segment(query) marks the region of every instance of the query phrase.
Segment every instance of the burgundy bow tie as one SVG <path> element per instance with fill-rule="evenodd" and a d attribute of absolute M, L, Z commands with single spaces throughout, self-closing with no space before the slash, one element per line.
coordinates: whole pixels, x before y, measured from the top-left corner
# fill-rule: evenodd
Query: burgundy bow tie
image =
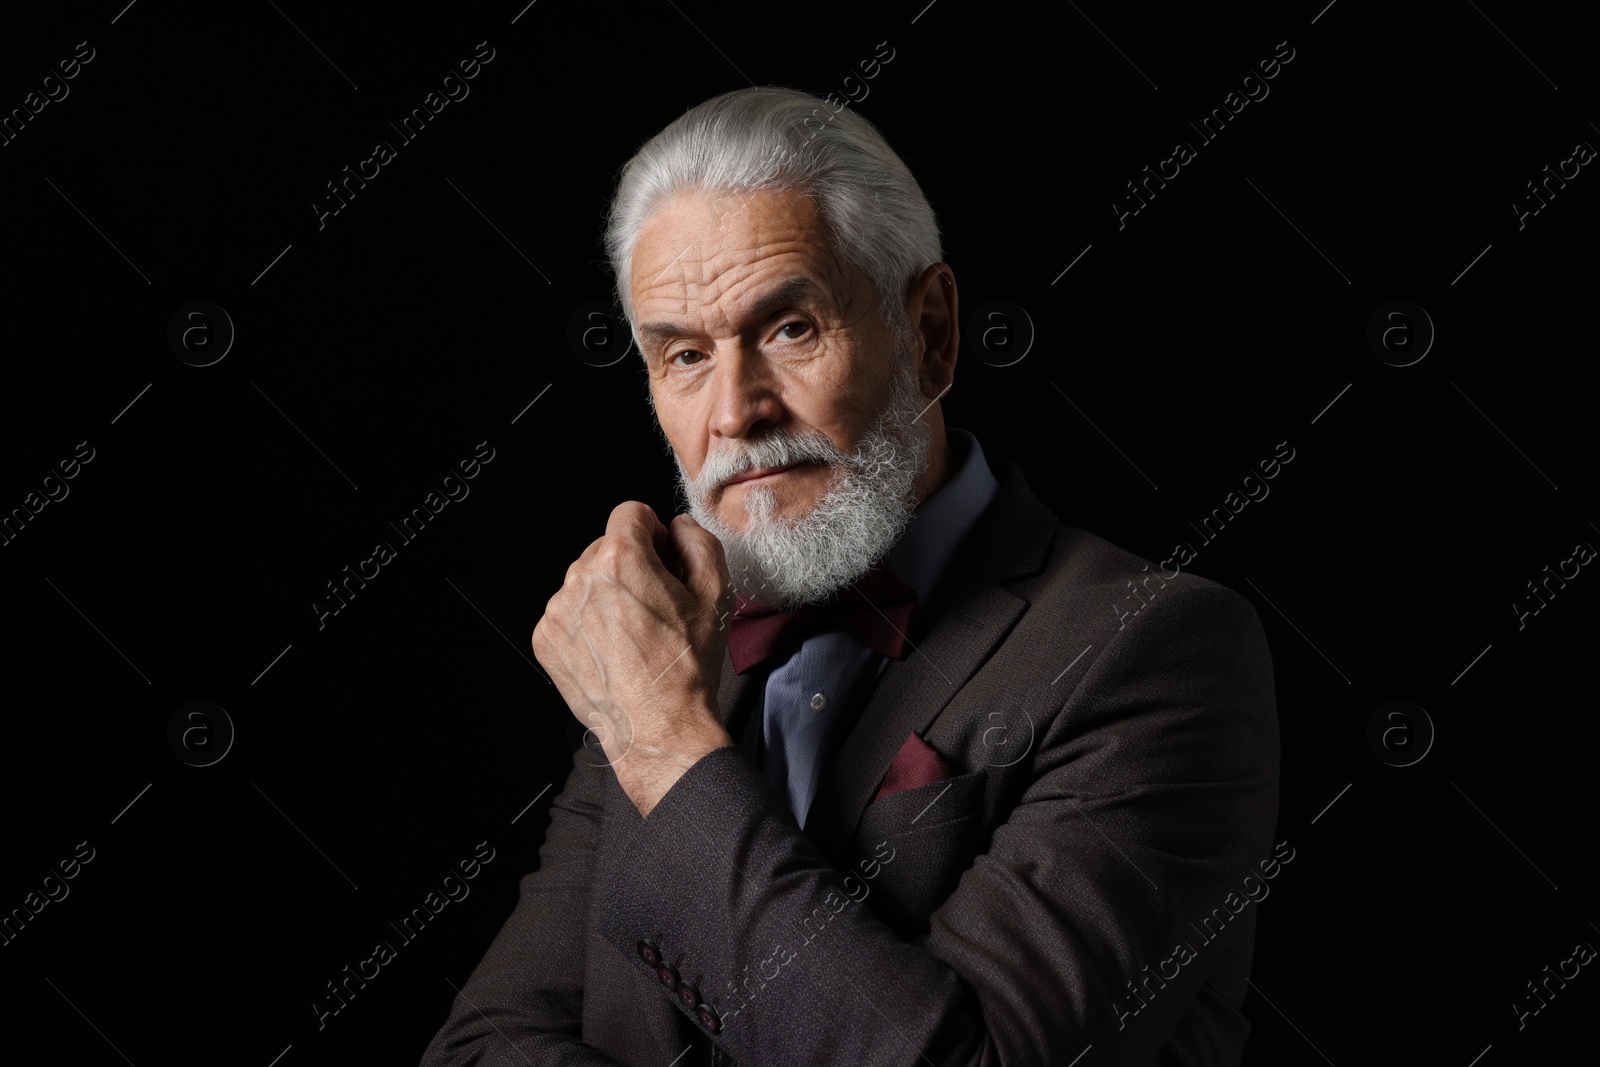
<path fill-rule="evenodd" d="M 897 578 L 885 560 L 855 584 L 841 592 L 835 599 L 785 612 L 758 608 L 743 596 L 737 597 L 735 613 L 730 621 L 728 645 L 736 673 L 741 674 L 776 654 L 792 652 L 807 638 L 818 633 L 837 630 L 848 632 L 873 650 L 896 659 L 903 659 L 908 645 L 907 636 L 917 603 L 917 593 Z"/>

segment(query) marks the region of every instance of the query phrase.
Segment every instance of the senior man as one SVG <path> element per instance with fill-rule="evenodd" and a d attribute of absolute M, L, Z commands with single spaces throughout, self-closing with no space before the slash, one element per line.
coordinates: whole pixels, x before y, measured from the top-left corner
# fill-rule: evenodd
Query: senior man
<path fill-rule="evenodd" d="M 424 1056 L 423 1064 L 1059 1065 L 1236 1063 L 1249 1025 L 1241 1014 L 1256 922 L 1239 888 L 1269 876 L 1278 787 L 1278 739 L 1270 657 L 1256 612 L 1238 594 L 1193 575 L 1165 572 L 1085 531 L 1064 526 L 1031 492 L 1021 471 L 942 419 L 959 347 L 957 290 L 931 209 L 906 166 L 867 120 L 792 90 L 756 87 L 697 105 L 645 144 L 622 171 L 606 235 L 619 293 L 644 359 L 655 417 L 677 463 L 687 510 L 666 525 L 642 502 L 620 503 L 549 601 L 531 642 L 569 708 L 599 745 L 580 747 L 520 900 Z"/>

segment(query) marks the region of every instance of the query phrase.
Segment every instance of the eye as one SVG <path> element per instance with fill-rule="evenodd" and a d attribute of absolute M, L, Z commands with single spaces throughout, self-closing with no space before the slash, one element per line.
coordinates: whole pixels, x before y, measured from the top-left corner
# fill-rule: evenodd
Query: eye
<path fill-rule="evenodd" d="M 797 340 L 811 330 L 810 324 L 802 320 L 795 320 L 786 323 L 779 327 L 778 331 L 779 335 L 788 340 Z M 787 331 L 798 331 L 793 333 Z"/>
<path fill-rule="evenodd" d="M 691 366 L 698 362 L 702 362 L 706 358 L 705 354 L 695 350 L 683 350 L 669 356 L 667 362 L 672 363 L 677 361 L 679 357 L 686 356 L 699 357 L 695 360 L 687 363 L 679 363 L 680 366 Z"/>

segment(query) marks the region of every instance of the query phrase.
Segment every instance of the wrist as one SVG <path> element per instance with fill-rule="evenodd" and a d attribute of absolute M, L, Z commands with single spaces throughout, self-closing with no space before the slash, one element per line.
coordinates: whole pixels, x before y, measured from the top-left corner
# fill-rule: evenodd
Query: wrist
<path fill-rule="evenodd" d="M 731 736 L 714 718 L 706 724 L 687 729 L 681 729 L 659 744 L 641 743 L 636 739 L 624 757 L 614 765 L 619 783 L 643 816 L 647 817 L 674 784 L 708 753 L 735 744 Z"/>

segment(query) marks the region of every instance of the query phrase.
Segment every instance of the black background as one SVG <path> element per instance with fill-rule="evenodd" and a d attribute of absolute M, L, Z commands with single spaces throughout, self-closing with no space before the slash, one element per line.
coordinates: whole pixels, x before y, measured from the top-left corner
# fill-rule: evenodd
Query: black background
<path fill-rule="evenodd" d="M 568 566 L 626 498 L 671 513 L 674 469 L 653 434 L 638 357 L 588 366 L 566 340 L 574 309 L 611 291 L 598 237 L 616 169 L 642 140 L 697 101 L 755 81 L 833 93 L 885 41 L 895 51 L 856 108 L 886 131 L 938 210 L 966 316 L 990 299 L 1024 307 L 1037 335 L 1020 363 L 986 363 L 968 337 L 945 417 L 1023 469 L 1060 516 L 1158 562 L 1281 440 L 1296 457 L 1192 565 L 1252 599 L 1272 640 L 1284 740 L 1279 837 L 1297 850 L 1261 909 L 1246 1063 L 1548 1063 L 1594 1011 L 1600 980 L 1588 966 L 1520 1030 L 1510 1001 L 1581 941 L 1600 944 L 1592 858 L 1596 578 L 1585 568 L 1520 629 L 1511 601 L 1582 541 L 1600 546 L 1591 389 L 1600 177 L 1587 165 L 1520 228 L 1510 202 L 1582 140 L 1600 147 L 1595 15 L 1484 3 L 1430 5 L 1426 16 L 1354 0 L 1218 10 L 915 1 L 854 9 L 678 4 L 454 4 L 440 11 L 112 1 L 9 25 L 0 43 L 0 108 L 8 113 L 85 39 L 95 57 L 0 153 L 7 338 L 0 406 L 0 509 L 9 514 L 83 440 L 95 458 L 0 551 L 5 643 L 5 860 L 0 909 L 9 912 L 82 840 L 96 856 L 0 953 L 13 1035 L 41 1031 L 65 1062 L 414 1063 L 514 902 L 568 762 L 571 716 L 532 662 L 527 637 Z M 309 1002 L 483 840 L 495 851 L 472 887 L 320 1030 Z M 313 600 L 483 440 L 495 451 L 469 489 L 320 630 Z M 482 40 L 495 57 L 395 160 L 321 227 L 310 203 Z M 1283 40 L 1295 51 L 1268 87 L 1121 229 L 1110 203 Z M 1426 708 L 1437 738 L 1416 765 L 1387 767 L 1367 744 L 1368 716 L 1394 698 Z M 1424 307 L 1438 335 L 1420 363 L 1391 367 L 1367 345 L 1368 316 L 1396 298 Z M 167 344 L 168 318 L 195 298 L 225 307 L 237 336 L 221 362 L 194 368 Z M 237 735 L 221 762 L 189 767 L 167 743 L 173 710 L 198 698 L 224 707 Z"/>

